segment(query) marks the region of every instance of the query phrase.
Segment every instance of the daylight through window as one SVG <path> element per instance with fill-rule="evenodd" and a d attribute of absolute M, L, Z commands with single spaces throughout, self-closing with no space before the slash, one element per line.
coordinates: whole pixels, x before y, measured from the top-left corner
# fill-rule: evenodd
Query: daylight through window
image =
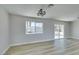
<path fill-rule="evenodd" d="M 26 22 L 26 34 L 34 34 L 39 33 L 43 33 L 43 23 L 41 22 L 27 21 Z"/>

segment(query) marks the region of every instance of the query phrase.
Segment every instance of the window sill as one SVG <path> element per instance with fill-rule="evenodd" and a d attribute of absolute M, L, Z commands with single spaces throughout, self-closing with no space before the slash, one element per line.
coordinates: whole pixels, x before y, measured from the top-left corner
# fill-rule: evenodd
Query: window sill
<path fill-rule="evenodd" d="M 43 34 L 43 32 L 39 32 L 35 33 L 26 33 L 26 35 L 31 34 Z"/>

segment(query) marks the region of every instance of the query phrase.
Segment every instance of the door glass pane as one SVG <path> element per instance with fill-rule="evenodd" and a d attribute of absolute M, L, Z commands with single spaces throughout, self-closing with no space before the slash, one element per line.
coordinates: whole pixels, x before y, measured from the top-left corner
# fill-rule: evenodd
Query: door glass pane
<path fill-rule="evenodd" d="M 60 38 L 64 38 L 64 25 L 60 25 Z"/>
<path fill-rule="evenodd" d="M 64 38 L 64 25 L 59 24 L 55 24 L 54 27 L 54 38 L 57 39 Z"/>
<path fill-rule="evenodd" d="M 60 25 L 56 24 L 54 26 L 54 33 L 55 37 L 53 38 L 58 39 L 59 39 L 59 26 Z"/>

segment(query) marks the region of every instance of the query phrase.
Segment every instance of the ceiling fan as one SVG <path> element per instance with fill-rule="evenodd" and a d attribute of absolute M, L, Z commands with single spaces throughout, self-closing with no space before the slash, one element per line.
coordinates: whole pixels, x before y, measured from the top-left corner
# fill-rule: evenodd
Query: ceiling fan
<path fill-rule="evenodd" d="M 50 8 L 54 6 L 54 4 L 48 4 L 47 8 L 45 9 L 47 10 L 42 9 L 42 8 L 38 10 L 37 16 L 42 16 L 46 15 L 46 10 L 47 12 L 48 8 Z"/>

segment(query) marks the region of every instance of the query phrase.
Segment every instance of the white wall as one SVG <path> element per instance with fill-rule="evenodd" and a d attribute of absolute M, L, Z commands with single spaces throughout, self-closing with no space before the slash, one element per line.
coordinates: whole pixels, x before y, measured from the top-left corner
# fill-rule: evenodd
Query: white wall
<path fill-rule="evenodd" d="M 11 37 L 12 43 L 11 41 L 12 45 L 20 44 L 18 43 L 24 43 L 25 41 L 25 43 L 38 41 L 49 40 L 53 40 L 54 38 L 53 32 L 54 32 L 53 24 L 55 23 L 59 24 L 57 23 L 62 24 L 66 25 L 65 26 L 65 38 L 68 38 L 69 34 L 69 23 L 68 22 L 64 22 L 55 20 L 46 19 L 32 18 L 25 17 L 17 15 L 14 15 L 10 14 L 10 19 L 11 25 L 10 23 L 11 27 L 10 25 L 11 29 Z M 25 34 L 25 22 L 26 20 L 30 20 L 39 21 L 44 23 L 44 33 L 42 34 L 34 34 L 28 35 L 30 34 L 26 35 Z"/>
<path fill-rule="evenodd" d="M 0 7 L 0 54 L 4 53 L 4 52 L 9 46 L 9 23 L 8 14 L 5 10 Z"/>
<path fill-rule="evenodd" d="M 71 23 L 71 27 L 72 33 L 71 31 L 72 38 L 79 39 L 79 19 L 76 20 Z"/>

